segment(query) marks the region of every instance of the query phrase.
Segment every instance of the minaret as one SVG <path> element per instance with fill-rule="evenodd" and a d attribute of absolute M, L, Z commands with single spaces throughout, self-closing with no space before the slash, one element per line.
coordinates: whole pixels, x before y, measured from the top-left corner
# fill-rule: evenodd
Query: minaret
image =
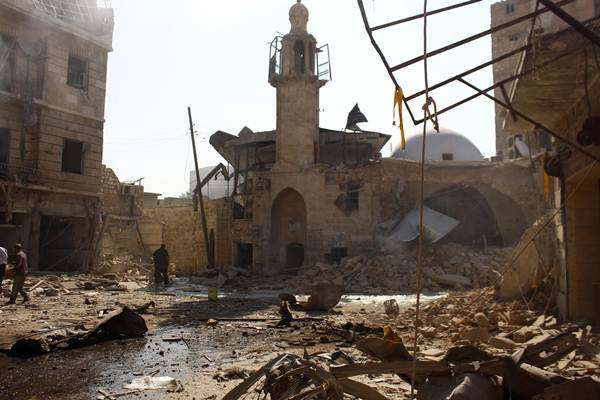
<path fill-rule="evenodd" d="M 318 161 L 319 151 L 319 90 L 327 81 L 319 80 L 316 70 L 317 40 L 307 32 L 307 26 L 309 15 L 307 8 L 299 0 L 291 8 L 289 14 L 291 26 L 291 31 L 281 39 L 281 53 L 274 56 L 280 56 L 279 69 L 270 75 L 270 82 L 277 90 L 277 114 L 276 135 L 277 139 L 276 168 L 286 170 L 301 170 L 310 167 Z M 272 64 L 276 59 L 271 59 Z"/>

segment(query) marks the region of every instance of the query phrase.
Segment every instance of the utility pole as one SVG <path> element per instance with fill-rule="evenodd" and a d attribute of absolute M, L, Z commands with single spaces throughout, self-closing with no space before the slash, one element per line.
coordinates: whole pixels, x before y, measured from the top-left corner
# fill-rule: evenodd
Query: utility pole
<path fill-rule="evenodd" d="M 203 233 L 207 258 L 208 262 L 208 267 L 213 269 L 214 265 L 214 258 L 211 250 L 211 246 L 210 239 L 208 233 L 206 217 L 203 199 L 201 188 L 197 194 L 199 201 L 200 210 L 201 218 L 201 222 Z M 199 170 L 193 124 L 192 116 L 190 107 L 188 107 L 188 113 L 190 130 L 195 166 L 195 170 L 197 182 L 197 186 L 200 187 L 200 182 L 201 182 Z"/>

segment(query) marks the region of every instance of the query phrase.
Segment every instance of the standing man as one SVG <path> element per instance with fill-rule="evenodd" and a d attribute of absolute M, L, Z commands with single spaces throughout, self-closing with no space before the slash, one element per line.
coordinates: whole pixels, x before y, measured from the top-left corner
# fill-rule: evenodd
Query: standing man
<path fill-rule="evenodd" d="M 155 266 L 155 274 L 154 272 L 155 280 L 155 285 L 157 289 L 163 280 L 165 288 L 169 284 L 168 275 L 168 268 L 170 261 L 169 254 L 166 249 L 166 245 L 162 244 L 160 248 L 156 250 L 153 254 L 153 258 Z"/>
<path fill-rule="evenodd" d="M 13 281 L 12 294 L 11 292 L 10 300 L 8 304 L 15 304 L 16 298 L 19 293 L 23 298 L 23 302 L 29 301 L 29 297 L 23 288 L 28 271 L 27 256 L 23 250 L 21 244 L 16 244 L 14 248 L 15 248 L 16 256 L 15 275 Z"/>
<path fill-rule="evenodd" d="M 0 247 L 0 298 L 2 295 L 2 281 L 3 281 L 8 261 L 8 255 L 7 251 L 4 247 Z"/>

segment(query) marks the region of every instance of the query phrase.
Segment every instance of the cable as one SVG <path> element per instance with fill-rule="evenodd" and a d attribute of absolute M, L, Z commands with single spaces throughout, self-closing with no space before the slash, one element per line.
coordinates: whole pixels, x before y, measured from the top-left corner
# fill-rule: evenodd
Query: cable
<path fill-rule="evenodd" d="M 418 342 L 420 318 L 420 301 L 422 286 L 422 271 L 423 257 L 424 235 L 424 184 L 426 148 L 427 124 L 427 119 L 429 112 L 428 107 L 431 102 L 429 96 L 428 70 L 427 55 L 427 0 L 424 0 L 423 23 L 423 48 L 424 54 L 423 58 L 424 70 L 425 96 L 425 103 L 423 107 L 424 115 L 422 149 L 420 168 L 420 186 L 419 209 L 419 236 L 418 245 L 417 276 L 416 283 L 417 287 L 416 296 L 414 334 L 414 340 L 411 385 L 411 398 L 415 399 L 416 367 L 418 352 Z"/>

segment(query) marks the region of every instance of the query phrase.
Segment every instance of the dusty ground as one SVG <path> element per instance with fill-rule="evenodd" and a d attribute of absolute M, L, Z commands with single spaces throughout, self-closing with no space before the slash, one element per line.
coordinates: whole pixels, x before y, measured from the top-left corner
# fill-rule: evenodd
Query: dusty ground
<path fill-rule="evenodd" d="M 0 307 L 0 348 L 7 350 L 16 339 L 49 330 L 74 326 L 83 321 L 87 328 L 99 321 L 100 311 L 115 309 L 119 305 L 138 306 L 153 300 L 157 306 L 144 316 L 149 328 L 148 334 L 140 339 L 116 341 L 74 350 L 60 351 L 31 359 L 15 359 L 0 353 L 0 399 L 70 399 L 96 399 L 100 389 L 110 393 L 124 392 L 123 386 L 135 378 L 148 375 L 173 377 L 181 381 L 184 391 L 177 393 L 151 391 L 120 397 L 124 399 L 219 399 L 243 378 L 234 370 L 253 371 L 280 353 L 302 354 L 305 348 L 309 353 L 328 352 L 340 349 L 356 356 L 358 360 L 365 360 L 341 334 L 331 334 L 330 323 L 339 326 L 348 321 L 358 323 L 367 320 L 371 323 L 386 322 L 382 302 L 391 296 L 350 295 L 345 297 L 333 314 L 308 314 L 294 311 L 296 318 L 311 318 L 282 328 L 276 326 L 279 319 L 276 292 L 263 291 L 223 293 L 217 302 L 209 302 L 205 290 L 182 279 L 166 292 L 143 289 L 132 291 L 81 290 L 76 284 L 86 277 L 64 279 L 59 282 L 71 293 L 52 297 L 41 294 L 28 303 Z M 391 398 L 403 398 L 408 386 L 392 375 L 367 380 Z M 394 296 L 400 304 L 407 304 L 412 296 Z M 212 317 L 220 320 L 216 327 L 208 327 L 206 321 Z M 183 337 L 181 341 L 164 341 L 174 337 Z"/>

